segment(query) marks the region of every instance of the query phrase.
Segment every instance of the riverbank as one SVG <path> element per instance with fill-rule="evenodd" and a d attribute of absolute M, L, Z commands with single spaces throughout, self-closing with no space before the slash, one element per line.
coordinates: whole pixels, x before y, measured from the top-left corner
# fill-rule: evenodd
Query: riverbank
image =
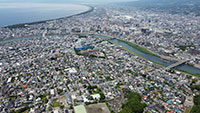
<path fill-rule="evenodd" d="M 156 56 L 168 61 L 180 62 L 181 61 L 175 58 L 172 58 L 167 56 L 159 55 L 149 50 L 144 47 L 134 43 L 130 42 L 120 39 L 116 38 L 116 39 L 125 43 L 131 46 L 136 49 L 148 54 Z M 192 64 L 188 63 L 188 65 L 190 65 L 199 69 L 200 69 L 200 65 L 198 64 Z M 162 64 L 156 63 L 160 65 Z"/>
<path fill-rule="evenodd" d="M 138 45 L 131 42 L 126 41 L 121 39 L 115 38 L 111 38 L 110 36 L 106 36 L 102 35 L 105 39 L 106 37 L 108 38 L 107 41 L 112 43 L 116 45 L 117 46 L 119 46 L 128 51 L 132 54 L 133 54 L 142 58 L 143 59 L 148 60 L 159 65 L 164 66 L 162 67 L 166 67 L 170 65 L 172 65 L 170 64 L 168 65 L 164 65 L 155 61 L 149 59 L 147 58 L 149 57 L 145 58 L 135 53 L 131 50 L 126 47 L 124 47 L 120 44 L 116 43 L 116 41 L 114 43 L 114 39 L 115 40 L 122 42 L 128 45 L 137 50 L 146 54 L 151 55 L 160 59 L 166 60 L 167 63 L 168 61 L 172 63 L 173 64 L 174 62 L 175 64 L 178 60 L 179 62 L 179 60 L 164 56 L 162 56 L 155 54 L 147 49 L 143 47 Z M 194 73 L 190 72 L 177 68 L 175 68 L 175 70 L 189 75 L 200 77 L 200 74 L 198 73 Z M 196 68 L 196 66 L 192 66 L 188 64 L 189 65 L 185 64 L 184 63 L 183 67 L 194 68 Z M 177 67 L 181 67 L 183 66 L 179 66 Z M 101 38 L 100 36 L 99 38 Z M 198 69 L 199 71 L 199 68 Z"/>
<path fill-rule="evenodd" d="M 198 64 L 193 64 L 193 66 L 200 69 L 200 65 Z"/>
<path fill-rule="evenodd" d="M 143 47 L 140 46 L 135 44 L 121 39 L 116 39 L 123 42 L 138 50 L 142 51 L 142 52 L 156 56 L 157 56 L 164 59 L 165 60 L 175 61 L 177 62 L 180 60 L 172 58 L 164 56 L 161 56 L 149 51 Z M 174 69 L 177 71 L 187 74 L 194 76 L 196 76 L 200 77 L 200 74 L 196 74 L 185 71 L 178 69 Z M 200 69 L 199 65 L 196 64 L 192 67 L 196 67 Z M 151 62 L 164 66 L 165 67 L 167 67 L 163 65 L 156 62 L 152 62 L 154 61 Z M 137 56 L 139 55 L 135 54 L 133 55 L 137 55 Z M 146 59 L 146 60 L 148 59 L 144 58 L 142 59 Z"/>
<path fill-rule="evenodd" d="M 200 77 L 200 74 L 196 74 L 185 71 L 177 69 L 175 69 L 175 70 L 185 74 L 195 76 Z"/>
<path fill-rule="evenodd" d="M 160 57 L 160 56 L 152 52 L 151 52 L 145 48 L 131 42 L 130 42 L 120 39 L 117 38 L 117 40 L 121 41 L 125 43 L 138 50 L 145 53 L 159 57 Z"/>
<path fill-rule="evenodd" d="M 167 56 L 159 55 L 156 53 L 155 53 L 152 51 L 148 49 L 143 46 L 139 45 L 135 43 L 124 40 L 118 38 L 114 38 L 125 43 L 142 52 L 152 55 L 159 57 L 167 61 L 181 62 L 180 61 L 180 60 L 176 58 L 174 58 Z M 199 69 L 200 69 L 200 65 L 198 64 L 192 64 L 188 63 L 188 65 L 190 65 Z M 162 64 L 157 63 L 157 64 L 162 65 Z"/>
<path fill-rule="evenodd" d="M 22 28 L 28 26 L 26 25 L 31 25 L 45 23 L 49 21 L 52 21 L 57 20 L 70 18 L 74 16 L 77 16 L 92 12 L 94 9 L 94 7 L 92 6 L 86 5 L 82 5 L 88 7 L 88 10 L 85 11 L 80 13 L 71 15 L 69 16 L 58 18 L 45 20 L 33 22 L 27 23 L 17 24 L 6 26 L 1 26 L 5 28 L 11 28 L 9 29 L 16 28 Z"/>
<path fill-rule="evenodd" d="M 133 54 L 142 58 L 143 59 L 148 60 L 152 62 L 162 66 L 165 67 L 166 67 L 176 62 L 168 61 L 163 61 L 166 60 L 161 58 L 163 57 L 154 56 L 156 55 L 149 54 L 142 52 L 144 51 L 145 48 L 142 48 L 142 49 L 143 51 L 139 51 L 141 50 L 141 47 L 140 49 L 136 49 L 133 47 L 139 47 L 137 46 L 136 46 L 130 42 L 127 44 L 128 41 L 122 41 L 122 39 L 118 40 L 119 39 L 109 37 L 109 36 L 95 34 L 79 33 L 81 34 L 88 35 L 92 36 L 96 38 L 101 38 L 105 39 L 105 40 L 115 44 L 117 46 L 119 46 L 128 51 L 132 54 Z M 196 76 L 200 77 L 200 69 L 198 69 L 193 66 L 185 64 L 178 66 L 175 70 L 180 72 L 194 76 Z M 33 36 L 31 37 L 26 37 L 18 38 L 10 40 L 6 40 L 5 42 L 0 42 L 0 44 L 7 43 L 15 41 L 18 41 L 28 39 L 38 38 L 42 38 L 42 36 Z M 57 35 L 61 35 L 59 36 L 68 35 L 66 34 L 50 34 L 52 35 L 48 35 L 46 36 Z M 78 33 L 76 34 L 75 32 L 74 34 L 72 33 L 71 35 L 78 35 Z M 145 52 L 147 52 L 146 50 L 148 49 L 146 49 Z M 139 55 L 142 54 L 141 56 Z M 124 45 L 125 44 L 127 45 Z"/>

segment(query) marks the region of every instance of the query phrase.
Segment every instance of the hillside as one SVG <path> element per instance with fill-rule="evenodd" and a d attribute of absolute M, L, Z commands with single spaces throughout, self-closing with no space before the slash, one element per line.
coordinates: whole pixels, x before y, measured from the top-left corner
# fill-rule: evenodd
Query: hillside
<path fill-rule="evenodd" d="M 188 14 L 193 13 L 198 16 L 200 16 L 200 0 L 141 0 L 139 1 L 130 2 L 122 3 L 127 6 L 139 7 L 137 8 L 148 9 L 158 11 L 166 11 L 170 13 L 175 13 Z"/>

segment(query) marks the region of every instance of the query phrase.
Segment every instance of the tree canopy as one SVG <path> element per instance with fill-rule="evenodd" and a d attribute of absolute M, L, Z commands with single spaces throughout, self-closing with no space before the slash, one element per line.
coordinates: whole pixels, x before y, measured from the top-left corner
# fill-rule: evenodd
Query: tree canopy
<path fill-rule="evenodd" d="M 191 113 L 200 113 L 200 95 L 198 95 L 194 97 L 194 105 L 191 111 Z"/>
<path fill-rule="evenodd" d="M 136 93 L 131 92 L 127 94 L 126 97 L 128 98 L 128 102 L 122 105 L 122 111 L 118 112 L 121 113 L 143 113 L 143 109 L 144 109 L 146 105 L 143 103 L 141 103 L 141 96 L 140 95 Z"/>

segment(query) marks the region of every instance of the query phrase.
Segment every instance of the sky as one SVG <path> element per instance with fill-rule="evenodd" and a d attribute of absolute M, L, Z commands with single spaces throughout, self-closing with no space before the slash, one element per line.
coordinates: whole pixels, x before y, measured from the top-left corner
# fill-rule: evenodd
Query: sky
<path fill-rule="evenodd" d="M 136 0 L 0 0 L 0 3 L 14 3 L 25 2 L 29 2 L 33 3 L 31 2 L 36 3 L 76 3 L 81 4 L 88 3 L 86 4 L 90 3 L 93 4 L 98 3 L 96 4 L 101 3 L 106 3 L 119 2 L 134 1 Z"/>

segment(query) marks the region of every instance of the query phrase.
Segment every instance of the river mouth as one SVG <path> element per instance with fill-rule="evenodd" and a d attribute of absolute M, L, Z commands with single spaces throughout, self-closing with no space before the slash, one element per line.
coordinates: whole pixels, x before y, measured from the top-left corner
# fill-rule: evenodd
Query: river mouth
<path fill-rule="evenodd" d="M 173 64 L 176 62 L 172 61 L 166 60 L 158 56 L 157 56 L 140 51 L 134 48 L 126 43 L 115 38 L 111 38 L 106 36 L 93 34 L 87 34 L 97 38 L 101 38 L 107 40 L 109 40 L 111 42 L 121 46 L 127 50 L 134 53 L 135 54 L 147 60 L 149 60 L 153 62 L 167 67 L 168 66 Z M 187 64 L 183 64 L 181 65 L 180 65 L 174 68 L 177 70 L 191 75 L 192 75 L 200 77 L 200 69 L 197 68 L 193 66 Z M 16 38 L 8 40 L 0 41 L 0 44 L 2 44 L 18 41 L 31 39 L 38 38 L 42 38 L 42 36 L 29 36 L 31 37 L 26 37 Z M 57 36 L 70 35 L 68 34 L 53 34 L 49 35 L 46 36 Z"/>

